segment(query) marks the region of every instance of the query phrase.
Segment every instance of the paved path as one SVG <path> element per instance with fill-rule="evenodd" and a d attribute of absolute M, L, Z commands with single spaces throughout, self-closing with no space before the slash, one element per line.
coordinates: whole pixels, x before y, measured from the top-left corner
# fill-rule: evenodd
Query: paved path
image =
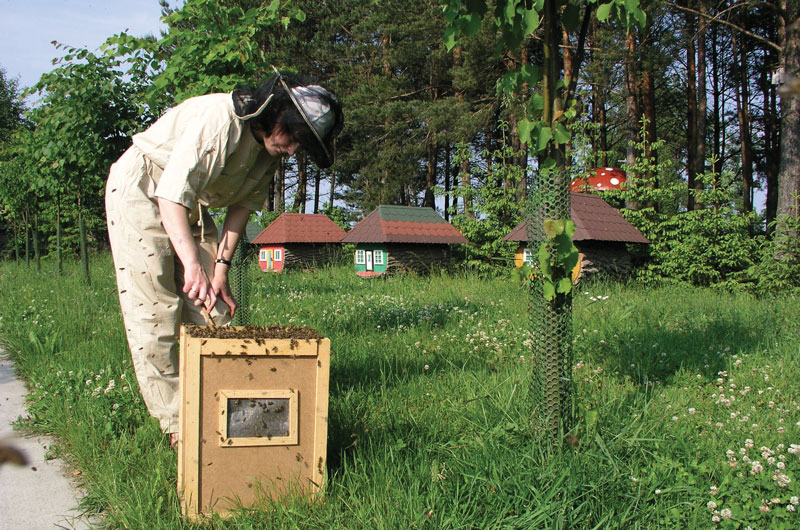
<path fill-rule="evenodd" d="M 55 528 L 70 529 L 86 529 L 91 527 L 77 509 L 80 494 L 72 485 L 62 460 L 45 460 L 46 447 L 51 441 L 45 437 L 24 437 L 10 425 L 26 413 L 25 404 L 26 390 L 23 383 L 15 377 L 13 364 L 0 349 L 0 441 L 4 445 L 10 445 L 22 451 L 28 459 L 28 464 L 24 466 L 6 464 L 0 467 L 0 530 L 50 530 Z"/>

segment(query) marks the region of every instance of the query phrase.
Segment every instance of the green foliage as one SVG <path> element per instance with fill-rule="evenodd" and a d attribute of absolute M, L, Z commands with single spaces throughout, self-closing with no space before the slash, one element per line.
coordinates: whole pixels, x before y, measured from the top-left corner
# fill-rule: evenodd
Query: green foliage
<path fill-rule="evenodd" d="M 505 267 L 513 255 L 516 244 L 502 240 L 521 220 L 520 206 L 517 196 L 517 185 L 525 176 L 524 171 L 512 161 L 514 153 L 512 147 L 504 143 L 496 150 L 483 155 L 492 156 L 493 162 L 488 172 L 474 166 L 472 178 L 479 180 L 477 187 L 460 185 L 453 190 L 454 197 L 468 198 L 474 206 L 478 214 L 474 216 L 456 212 L 452 219 L 452 224 L 459 229 L 470 243 L 463 249 L 464 255 L 460 257 L 467 268 L 488 272 L 495 268 L 498 261 Z M 456 163 L 471 156 L 468 145 L 461 144 L 455 158 Z"/>
<path fill-rule="evenodd" d="M 773 296 L 777 293 L 800 290 L 800 238 L 796 235 L 800 233 L 800 218 L 796 215 L 789 215 L 774 223 L 776 227 L 780 224 L 784 228 L 783 232 L 774 232 L 775 236 L 774 240 L 758 239 L 759 246 L 758 253 L 754 260 L 754 264 L 740 275 L 737 279 L 743 283 L 748 289 L 758 294 Z"/>
<path fill-rule="evenodd" d="M 568 295 L 572 289 L 572 272 L 579 260 L 579 252 L 573 243 L 572 238 L 577 226 L 570 220 L 561 220 L 545 219 L 543 224 L 546 238 L 540 245 L 537 256 L 539 265 L 539 269 L 542 279 L 542 290 L 545 300 L 552 302 L 560 295 Z"/>
<path fill-rule="evenodd" d="M 739 214 L 729 209 L 722 211 L 703 209 L 683 213 L 670 217 L 655 228 L 651 242 L 651 260 L 643 274 L 644 278 L 658 277 L 703 286 L 732 284 L 736 274 L 754 265 L 754 260 L 758 254 L 758 246 L 751 233 L 757 220 L 755 214 Z"/>
<path fill-rule="evenodd" d="M 347 210 L 343 208 L 337 206 L 333 206 L 322 212 L 331 219 L 338 226 L 347 232 L 351 228 L 350 221 Z"/>
<path fill-rule="evenodd" d="M 219 2 L 212 0 L 188 0 L 180 8 L 169 13 L 164 19 L 170 30 L 159 39 L 133 37 L 125 33 L 110 37 L 105 46 L 107 52 L 118 57 L 127 57 L 134 71 L 151 79 L 146 94 L 149 106 L 158 111 L 174 105 L 190 97 L 215 92 L 228 92 L 241 83 L 249 83 L 272 74 L 269 52 L 262 44 L 267 38 L 265 34 L 288 26 L 291 20 L 305 21 L 305 13 L 293 2 L 285 0 L 273 0 L 269 2 Z"/>
<path fill-rule="evenodd" d="M 739 274 L 753 265 L 759 243 L 752 236 L 760 218 L 752 212 L 740 213 L 734 209 L 735 182 L 732 176 L 710 173 L 699 175 L 698 179 L 704 183 L 705 189 L 696 193 L 697 203 L 706 205 L 704 209 L 669 214 L 664 212 L 674 207 L 681 186 L 679 182 L 656 186 L 652 179 L 656 176 L 669 174 L 671 162 L 655 164 L 653 157 L 640 157 L 628 175 L 627 189 L 609 195 L 621 198 L 628 204 L 638 204 L 638 209 L 623 209 L 624 216 L 650 240 L 647 264 L 636 273 L 644 281 L 666 280 L 684 282 L 701 286 L 715 285 L 733 287 Z M 639 152 L 656 152 L 663 142 L 647 146 L 643 139 L 637 146 Z M 641 138 L 646 136 L 643 122 Z M 643 180 L 640 175 L 649 175 Z"/>
<path fill-rule="evenodd" d="M 21 96 L 17 80 L 8 78 L 5 69 L 0 66 L 0 145 L 6 142 L 15 129 L 25 124 L 25 120 L 23 115 L 25 111 L 25 106 L 20 97 Z"/>

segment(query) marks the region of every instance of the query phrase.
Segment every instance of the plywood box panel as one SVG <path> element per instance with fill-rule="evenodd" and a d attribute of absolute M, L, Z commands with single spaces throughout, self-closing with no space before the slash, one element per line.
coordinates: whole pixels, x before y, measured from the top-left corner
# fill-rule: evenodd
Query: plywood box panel
<path fill-rule="evenodd" d="M 185 514 L 191 517 L 212 511 L 222 513 L 238 505 L 250 505 L 261 496 L 279 499 L 288 493 L 316 492 L 323 486 L 327 434 L 328 388 L 330 344 L 328 339 L 250 338 L 215 338 L 192 336 L 193 329 L 182 328 L 181 337 L 181 374 L 180 433 L 178 453 L 179 468 L 178 479 Z"/>

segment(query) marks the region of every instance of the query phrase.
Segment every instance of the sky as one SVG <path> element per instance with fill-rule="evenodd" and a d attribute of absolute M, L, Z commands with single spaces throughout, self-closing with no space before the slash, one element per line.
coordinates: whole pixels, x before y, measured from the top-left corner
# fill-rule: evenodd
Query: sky
<path fill-rule="evenodd" d="M 161 11 L 158 0 L 0 0 L 0 65 L 5 71 L 7 78 L 18 79 L 20 88 L 29 87 L 35 84 L 41 75 L 54 69 L 52 60 L 63 55 L 65 51 L 56 49 L 52 41 L 75 47 L 85 47 L 94 52 L 110 36 L 125 30 L 136 37 L 151 34 L 157 35 L 166 26 L 160 21 Z"/>
<path fill-rule="evenodd" d="M 54 67 L 52 60 L 63 55 L 64 51 L 54 48 L 53 41 L 72 47 L 85 47 L 94 52 L 110 36 L 125 30 L 136 37 L 151 34 L 158 35 L 166 26 L 160 21 L 161 9 L 158 0 L 0 0 L 0 65 L 5 71 L 7 78 L 18 79 L 20 89 L 34 85 L 44 73 L 51 71 Z M 756 205 L 762 210 L 765 195 L 759 190 L 756 194 Z M 35 99 L 28 98 L 27 102 L 30 106 Z M 179 2 L 173 1 L 168 2 L 174 6 Z"/>

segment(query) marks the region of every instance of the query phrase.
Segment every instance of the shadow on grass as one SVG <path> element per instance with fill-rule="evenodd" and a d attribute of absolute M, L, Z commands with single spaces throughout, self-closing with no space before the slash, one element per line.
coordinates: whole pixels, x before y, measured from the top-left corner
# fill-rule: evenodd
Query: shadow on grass
<path fill-rule="evenodd" d="M 720 310 L 684 314 L 682 318 L 663 317 L 650 309 L 650 320 L 646 315 L 638 317 L 639 325 L 623 326 L 612 334 L 599 337 L 578 332 L 575 351 L 602 364 L 612 373 L 630 377 L 635 382 L 659 381 L 666 386 L 682 374 L 700 374 L 707 378 L 716 378 L 719 371 L 726 370 L 733 357 L 751 354 L 768 345 L 769 341 L 777 337 L 776 323 L 765 314 L 758 316 L 746 313 Z"/>

